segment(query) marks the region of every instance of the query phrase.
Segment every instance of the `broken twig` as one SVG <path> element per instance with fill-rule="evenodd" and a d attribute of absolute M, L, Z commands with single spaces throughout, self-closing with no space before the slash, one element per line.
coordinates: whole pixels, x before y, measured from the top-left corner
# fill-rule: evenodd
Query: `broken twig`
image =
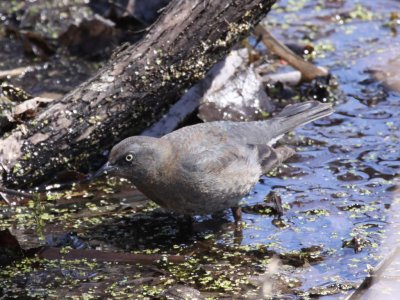
<path fill-rule="evenodd" d="M 10 195 L 12 195 L 26 198 L 31 199 L 35 199 L 35 196 L 36 195 L 27 193 L 14 190 L 5 188 L 0 186 L 0 192 L 3 193 Z"/>
<path fill-rule="evenodd" d="M 261 36 L 262 41 L 269 50 L 277 55 L 283 59 L 289 64 L 293 67 L 301 72 L 301 76 L 303 81 L 311 81 L 317 77 L 322 76 L 328 76 L 328 71 L 321 67 L 317 67 L 310 63 L 306 61 L 300 57 L 270 34 L 271 33 L 259 24 L 255 29 L 255 33 L 257 36 Z"/>
<path fill-rule="evenodd" d="M 9 78 L 16 77 L 23 74 L 28 71 L 29 67 L 20 67 L 18 68 L 17 68 L 9 70 L 0 71 L 0 79 L 4 79 Z"/>

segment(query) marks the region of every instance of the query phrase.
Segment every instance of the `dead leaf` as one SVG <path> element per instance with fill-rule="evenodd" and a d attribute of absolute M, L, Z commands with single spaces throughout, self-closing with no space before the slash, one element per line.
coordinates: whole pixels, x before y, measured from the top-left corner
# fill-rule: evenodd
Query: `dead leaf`
<path fill-rule="evenodd" d="M 6 33 L 14 35 L 22 41 L 24 52 L 29 55 L 33 55 L 39 57 L 43 59 L 47 59 L 47 58 L 55 53 L 54 47 L 41 35 L 34 32 L 26 31 L 10 26 L 6 27 Z"/>
<path fill-rule="evenodd" d="M 3 169 L 4 169 L 8 172 L 11 170 L 7 167 L 14 165 L 14 162 L 19 158 L 21 154 L 22 142 L 22 133 L 20 132 L 16 132 L 1 141 L 0 139 L 0 162 L 2 165 Z"/>
<path fill-rule="evenodd" d="M 37 109 L 42 105 L 53 101 L 54 99 L 36 97 L 34 98 L 23 102 L 23 103 L 16 105 L 12 111 L 12 116 L 15 120 L 24 119 L 28 119 L 33 118 L 36 114 Z"/>
<path fill-rule="evenodd" d="M 238 121 L 250 121 L 259 120 L 265 118 L 265 113 L 272 112 L 274 108 L 270 99 L 265 92 L 264 86 L 260 78 L 256 72 L 253 65 L 240 65 L 230 77 L 225 78 L 225 84 L 216 89 L 214 84 L 206 93 L 203 97 L 201 101 L 198 114 L 199 118 L 206 122 L 223 120 Z M 235 59 L 235 55 L 231 55 L 226 58 L 228 67 L 232 64 L 229 60 Z M 218 77 L 226 76 L 223 70 Z M 215 80 L 221 80 L 217 78 Z"/>
<path fill-rule="evenodd" d="M 82 56 L 93 59 L 109 54 L 114 46 L 118 43 L 121 33 L 120 31 L 115 28 L 115 24 L 111 21 L 105 19 L 100 16 L 96 16 L 90 20 L 84 20 L 78 25 L 72 25 L 59 37 L 60 44 L 67 48 L 71 54 Z"/>

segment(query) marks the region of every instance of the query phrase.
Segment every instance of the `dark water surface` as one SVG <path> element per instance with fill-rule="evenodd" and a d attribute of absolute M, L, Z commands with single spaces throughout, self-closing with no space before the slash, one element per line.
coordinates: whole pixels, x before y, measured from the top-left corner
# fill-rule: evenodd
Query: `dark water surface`
<path fill-rule="evenodd" d="M 159 296 L 165 287 L 183 284 L 199 289 L 206 296 L 212 298 L 261 298 L 263 293 L 270 296 L 269 285 L 273 284 L 273 294 L 285 295 L 283 299 L 296 299 L 326 295 L 330 299 L 336 299 L 358 286 L 368 273 L 368 266 L 375 266 L 392 246 L 382 244 L 392 220 L 391 215 L 399 212 L 396 196 L 397 178 L 400 172 L 400 94 L 385 87 L 385 83 L 374 79 L 372 70 L 385 70 L 392 62 L 400 59 L 400 40 L 395 31 L 397 26 L 389 23 L 391 13 L 400 11 L 400 2 L 392 0 L 380 1 L 362 1 L 362 6 L 356 1 L 311 1 L 279 1 L 278 7 L 268 17 L 268 22 L 280 40 L 291 42 L 310 40 L 317 50 L 316 64 L 328 67 L 337 78 L 342 95 L 333 115 L 303 127 L 285 139 L 285 143 L 293 145 L 299 153 L 272 176 L 263 177 L 250 196 L 243 201 L 246 206 L 262 203 L 265 196 L 272 190 L 281 195 L 285 213 L 280 221 L 266 210 L 245 210 L 243 232 L 235 231 L 230 216 L 195 219 L 194 233 L 190 233 L 181 218 L 158 212 L 157 208 L 139 196 L 132 196 L 119 181 L 111 180 L 67 191 L 45 204 L 40 216 L 45 221 L 44 234 L 56 236 L 71 231 L 75 232 L 83 244 L 99 250 L 178 254 L 188 255 L 193 258 L 183 266 L 158 265 L 154 267 L 141 267 L 99 263 L 48 263 L 26 260 L 0 271 L 0 287 L 6 296 L 57 297 L 85 294 L 88 299 L 102 297 L 126 299 Z M 29 208 L 2 208 L 1 228 L 10 228 L 24 247 L 32 247 L 44 242 L 38 240 L 35 229 L 37 222 Z"/>

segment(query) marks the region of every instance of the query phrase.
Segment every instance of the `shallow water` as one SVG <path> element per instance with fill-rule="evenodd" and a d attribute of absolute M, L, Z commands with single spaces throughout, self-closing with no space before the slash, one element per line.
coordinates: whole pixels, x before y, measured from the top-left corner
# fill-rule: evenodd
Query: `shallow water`
<path fill-rule="evenodd" d="M 400 174 L 400 99 L 398 93 L 384 89 L 380 83 L 370 81 L 371 77 L 370 70 L 396 56 L 398 52 L 400 39 L 382 25 L 388 22 L 390 12 L 398 10 L 400 4 L 395 1 L 374 2 L 370 1 L 362 1 L 363 6 L 373 15 L 369 21 L 355 20 L 342 24 L 325 24 L 320 24 L 312 18 L 308 21 L 320 28 L 316 32 L 330 33 L 317 41 L 331 44 L 336 50 L 316 60 L 319 65 L 328 66 L 336 77 L 345 96 L 343 102 L 336 105 L 336 113 L 329 117 L 297 130 L 295 138 L 299 156 L 298 161 L 290 162 L 287 172 L 276 177 L 265 179 L 266 184 L 257 185 L 255 201 L 270 189 L 278 191 L 290 208 L 284 215 L 289 227 L 282 229 L 275 228 L 262 219 L 255 220 L 255 224 L 262 224 L 262 230 L 271 233 L 266 237 L 261 235 L 257 239 L 261 244 L 273 239 L 279 241 L 279 252 L 287 252 L 321 244 L 323 260 L 301 270 L 302 275 L 302 288 L 307 289 L 332 283 L 357 282 L 366 275 L 368 265 L 374 265 L 382 258 L 378 256 L 380 244 L 386 228 L 391 221 L 388 212 L 393 208 L 397 213 L 398 207 L 391 207 L 394 196 L 395 179 Z M 352 249 L 342 247 L 344 241 L 350 240 L 355 236 L 363 237 L 367 243 L 360 253 L 355 253 Z M 310 4 L 315 1 L 308 1 L 309 8 L 301 10 L 300 15 L 286 14 L 285 21 L 293 18 L 295 25 L 303 22 L 302 16 L 310 16 L 315 8 Z M 352 1 L 347 1 L 339 10 L 323 9 L 314 14 L 319 16 L 332 15 L 354 9 Z M 300 33 L 302 25 L 285 31 L 285 37 L 289 40 Z M 317 143 L 310 145 L 303 142 L 304 138 L 312 139 Z M 278 20 L 283 19 L 281 15 L 272 13 Z M 250 238 L 245 242 L 252 243 Z"/>
<path fill-rule="evenodd" d="M 60 234 L 70 231 L 76 232 L 80 239 L 98 250 L 131 251 L 190 255 L 194 259 L 182 266 L 166 266 L 161 264 L 154 268 L 107 264 L 38 263 L 27 260 L 0 273 L 3 282 L 0 286 L 6 295 L 70 296 L 85 293 L 94 297 L 149 297 L 157 295 L 167 286 L 184 283 L 202 291 L 206 296 L 218 298 L 231 298 L 235 295 L 246 295 L 250 298 L 260 298 L 259 287 L 271 282 L 275 284 L 274 292 L 295 299 L 313 295 L 337 298 L 358 285 L 367 276 L 368 266 L 375 266 L 384 256 L 382 241 L 398 207 L 394 203 L 396 180 L 400 172 L 400 94 L 384 88 L 384 83 L 375 81 L 370 70 L 385 65 L 390 58 L 396 57 L 400 44 L 400 38 L 387 25 L 392 11 L 399 11 L 399 1 L 363 1 L 360 8 L 355 1 L 279 1 L 279 7 L 286 7 L 294 11 L 282 11 L 278 8 L 268 16 L 268 23 L 273 25 L 273 31 L 282 41 L 295 42 L 309 38 L 318 51 L 314 63 L 328 67 L 337 78 L 343 96 L 339 97 L 334 115 L 302 127 L 283 141 L 297 148 L 297 154 L 273 175 L 263 177 L 250 196 L 243 200 L 245 207 L 262 203 L 265 196 L 273 190 L 281 196 L 285 212 L 281 220 L 266 211 L 244 213 L 245 225 L 242 232 L 234 231 L 231 216 L 195 218 L 194 233 L 190 233 L 180 218 L 161 213 L 139 195 L 134 196 L 124 187 L 128 184 L 112 180 L 89 186 L 75 186 L 69 198 L 64 195 L 44 204 L 45 218 L 44 235 Z M 3 208 L 2 228 L 10 227 L 23 246 L 30 247 L 41 244 L 35 231 L 35 221 L 29 208 Z M 278 258 L 279 270 L 268 270 L 272 256 Z M 135 280 L 143 277 L 152 279 L 140 284 Z M 352 247 L 353 240 L 358 240 L 356 247 Z"/>

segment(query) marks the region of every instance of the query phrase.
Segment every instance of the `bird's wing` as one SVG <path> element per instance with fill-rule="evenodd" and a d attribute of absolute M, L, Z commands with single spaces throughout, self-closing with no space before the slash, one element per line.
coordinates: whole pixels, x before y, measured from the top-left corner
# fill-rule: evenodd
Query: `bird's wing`
<path fill-rule="evenodd" d="M 206 123 L 199 124 L 185 127 L 178 130 L 172 132 L 162 137 L 162 138 L 170 141 L 172 145 L 176 147 L 176 150 L 184 150 L 188 153 L 198 153 L 206 150 L 214 148 L 218 145 L 226 145 L 229 138 L 225 131 L 221 130 L 218 126 L 210 126 Z M 215 148 L 213 151 L 217 151 Z"/>
<path fill-rule="evenodd" d="M 210 195 L 211 198 L 237 197 L 241 197 L 248 193 L 252 187 L 258 180 L 262 173 L 261 167 L 259 163 L 257 150 L 246 146 L 225 144 L 223 145 L 214 145 L 214 146 L 180 158 L 179 166 L 178 179 L 186 189 L 191 191 L 194 195 L 197 193 Z"/>
<path fill-rule="evenodd" d="M 293 155 L 295 151 L 289 147 L 283 146 L 277 148 L 273 148 L 268 145 L 260 144 L 254 145 L 249 145 L 249 147 L 253 147 L 257 149 L 259 162 L 261 166 L 263 173 L 265 174 L 272 170 L 272 169 L 276 167 Z"/>
<path fill-rule="evenodd" d="M 300 103 L 289 105 L 279 114 L 275 117 L 264 121 L 242 122 L 221 121 L 198 124 L 182 128 L 163 137 L 169 139 L 173 142 L 180 142 L 190 144 L 196 147 L 196 144 L 211 144 L 216 142 L 220 139 L 224 139 L 229 143 L 235 142 L 243 145 L 248 144 L 268 144 L 275 139 L 298 126 L 303 125 L 328 115 L 332 113 L 332 108 L 330 104 L 322 103 L 315 101 Z"/>
<path fill-rule="evenodd" d="M 206 141 L 204 145 L 197 144 L 198 148 L 191 150 L 189 155 L 184 155 L 180 161 L 182 169 L 187 172 L 196 172 L 212 174 L 223 174 L 228 175 L 231 171 L 244 172 L 243 169 L 251 167 L 253 168 L 260 167 L 265 174 L 286 160 L 296 152 L 289 147 L 283 146 L 276 148 L 263 144 L 249 144 L 245 145 L 235 144 L 210 144 Z"/>
<path fill-rule="evenodd" d="M 192 153 L 189 155 L 182 157 L 180 161 L 180 164 L 184 171 L 194 173 L 213 174 L 221 174 L 226 170 L 232 168 L 232 164 L 235 163 L 239 166 L 250 164 L 251 155 L 246 155 L 242 146 L 218 145 L 214 145 L 213 147 L 199 151 L 196 153 Z M 251 150 L 248 151 L 251 153 Z"/>

